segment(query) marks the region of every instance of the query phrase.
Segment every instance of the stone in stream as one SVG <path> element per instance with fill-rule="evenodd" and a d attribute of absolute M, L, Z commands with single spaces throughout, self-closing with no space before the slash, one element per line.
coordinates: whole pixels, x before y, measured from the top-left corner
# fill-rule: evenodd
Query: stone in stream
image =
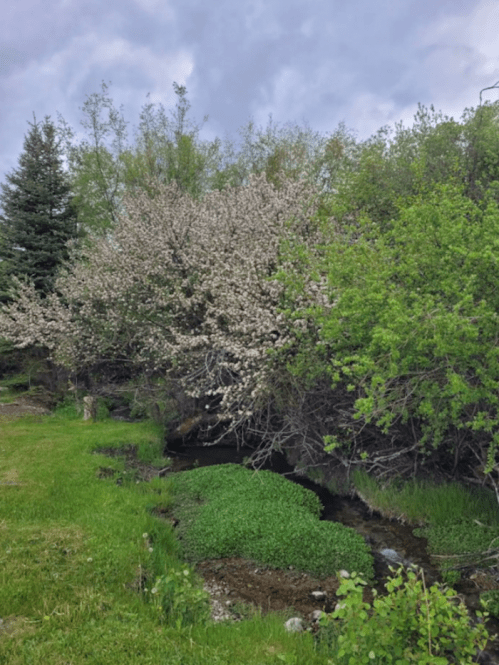
<path fill-rule="evenodd" d="M 395 550 L 388 548 L 380 550 L 380 554 L 391 563 L 405 566 L 409 567 L 414 565 L 413 563 L 404 558 Z"/>
<path fill-rule="evenodd" d="M 310 595 L 316 600 L 319 601 L 319 600 L 323 600 L 326 598 L 326 594 L 324 591 L 318 590 L 316 591 L 312 591 Z"/>

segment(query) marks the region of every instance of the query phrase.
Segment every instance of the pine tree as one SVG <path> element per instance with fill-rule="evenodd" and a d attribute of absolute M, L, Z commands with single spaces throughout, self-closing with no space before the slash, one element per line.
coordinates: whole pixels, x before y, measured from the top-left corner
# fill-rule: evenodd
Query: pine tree
<path fill-rule="evenodd" d="M 19 159 L 19 167 L 6 176 L 7 184 L 1 184 L 0 203 L 4 211 L 0 218 L 0 251 L 3 299 L 13 276 L 32 280 L 37 290 L 44 295 L 52 290 L 56 274 L 60 266 L 68 257 L 68 241 L 77 235 L 76 214 L 72 204 L 71 188 L 62 164 L 62 154 L 57 138 L 56 129 L 48 116 L 40 126 L 35 119 L 24 141 L 24 149 Z"/>

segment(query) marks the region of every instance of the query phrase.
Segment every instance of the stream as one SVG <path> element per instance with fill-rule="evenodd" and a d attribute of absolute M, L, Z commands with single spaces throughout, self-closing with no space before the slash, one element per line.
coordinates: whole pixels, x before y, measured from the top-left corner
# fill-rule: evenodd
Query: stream
<path fill-rule="evenodd" d="M 343 497 L 337 496 L 310 480 L 295 473 L 282 454 L 275 453 L 266 465 L 262 468 L 276 472 L 316 493 L 322 502 L 323 508 L 321 519 L 339 522 L 354 529 L 363 536 L 371 548 L 375 562 L 376 587 L 381 590 L 390 571 L 388 566 L 396 566 L 401 563 L 407 565 L 414 564 L 423 569 L 428 584 L 441 581 L 438 569 L 427 551 L 427 542 L 425 538 L 417 537 L 413 534 L 413 528 L 397 521 L 388 519 L 370 510 L 359 498 Z M 173 470 L 180 471 L 196 467 L 232 463 L 239 464 L 254 451 L 250 448 L 237 450 L 233 447 L 220 445 L 210 446 L 187 445 L 177 452 L 169 452 L 168 454 L 173 463 Z M 480 608 L 478 587 L 471 579 L 464 579 L 459 583 L 453 585 L 457 592 L 463 596 L 468 607 L 472 612 Z M 482 654 L 479 663 L 499 664 L 499 639 L 489 642 L 487 651 Z M 499 634 L 499 621 L 491 620 L 488 625 L 489 633 Z"/>

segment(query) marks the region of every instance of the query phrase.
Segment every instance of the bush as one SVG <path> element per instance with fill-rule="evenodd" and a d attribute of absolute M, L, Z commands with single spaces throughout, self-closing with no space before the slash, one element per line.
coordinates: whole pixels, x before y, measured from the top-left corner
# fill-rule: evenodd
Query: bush
<path fill-rule="evenodd" d="M 373 589 L 374 599 L 372 605 L 363 601 L 363 588 L 367 582 L 356 576 L 342 580 L 337 594 L 343 598 L 333 613 L 322 617 L 320 624 L 319 645 L 335 653 L 335 665 L 390 663 L 398 665 L 447 665 L 451 663 L 462 665 L 474 662 L 477 650 L 485 647 L 489 634 L 482 623 L 471 628 L 466 607 L 460 600 L 458 604 L 456 594 L 453 589 L 440 588 L 436 585 L 426 588 L 423 572 L 406 571 L 401 567 L 392 574 L 385 586 L 389 594 L 381 598 Z"/>
<path fill-rule="evenodd" d="M 483 608 L 491 615 L 499 619 L 499 590 L 491 590 L 485 592 L 480 595 L 480 602 Z"/>
<path fill-rule="evenodd" d="M 332 575 L 342 568 L 358 571 L 369 577 L 373 574 L 372 557 L 363 538 L 353 530 L 338 523 L 319 521 L 320 503 L 316 495 L 274 473 L 266 471 L 255 473 L 236 465 L 222 465 L 187 471 L 174 480 L 176 511 L 180 519 L 180 528 L 185 556 L 191 561 L 238 556 L 276 567 L 283 568 L 293 565 L 298 569 L 322 576 Z"/>
<path fill-rule="evenodd" d="M 325 438 L 326 450 L 338 452 L 338 445 L 351 446 L 353 432 L 357 432 L 356 445 L 364 438 L 367 444 L 375 431 L 382 435 L 389 434 L 405 447 L 409 438 L 418 453 L 429 454 L 438 447 L 445 456 L 455 453 L 451 445 L 460 446 L 460 460 L 468 449 L 469 460 L 483 459 L 486 473 L 494 467 L 496 449 L 499 445 L 499 360 L 496 347 L 499 300 L 497 288 L 499 249 L 499 208 L 492 193 L 478 204 L 465 197 L 462 188 L 452 185 L 437 185 L 399 203 L 397 213 L 384 225 L 364 216 L 348 221 L 339 229 L 329 225 L 331 239 L 320 256 L 310 259 L 309 272 L 328 275 L 330 306 L 305 310 L 294 309 L 293 317 L 310 320 L 320 336 L 316 360 L 294 365 L 296 373 L 313 376 L 314 368 L 328 367 L 333 386 L 351 394 L 350 412 L 341 412 L 343 440 L 337 441 L 332 430 Z M 290 290 L 294 288 L 293 277 L 282 275 Z M 375 458 L 365 462 L 375 466 Z M 483 458 L 489 445 L 488 460 Z"/>

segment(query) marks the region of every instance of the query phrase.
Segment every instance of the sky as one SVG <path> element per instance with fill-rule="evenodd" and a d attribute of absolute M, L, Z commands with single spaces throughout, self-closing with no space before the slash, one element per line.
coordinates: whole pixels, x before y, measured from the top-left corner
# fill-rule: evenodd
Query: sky
<path fill-rule="evenodd" d="M 185 86 L 191 107 L 188 117 L 201 126 L 200 139 L 209 140 L 226 136 L 237 140 L 239 130 L 251 120 L 264 129 L 271 113 L 273 122 L 280 126 L 290 123 L 308 127 L 325 135 L 332 134 L 341 122 L 362 141 L 382 126 L 400 121 L 410 126 L 419 103 L 430 106 L 458 120 L 465 108 L 478 106 L 480 90 L 499 82 L 499 0 L 271 0 L 118 0 L 19 0 L 3 6 L 0 27 L 0 182 L 5 182 L 5 175 L 16 167 L 35 112 L 38 121 L 49 115 L 56 123 L 58 112 L 82 139 L 81 108 L 88 96 L 101 90 L 101 81 L 106 82 L 117 108 L 122 105 L 132 134 L 139 121 L 140 110 L 149 101 L 173 111 L 177 101 L 172 82 Z M 483 100 L 499 100 L 499 89 L 484 92 Z"/>

